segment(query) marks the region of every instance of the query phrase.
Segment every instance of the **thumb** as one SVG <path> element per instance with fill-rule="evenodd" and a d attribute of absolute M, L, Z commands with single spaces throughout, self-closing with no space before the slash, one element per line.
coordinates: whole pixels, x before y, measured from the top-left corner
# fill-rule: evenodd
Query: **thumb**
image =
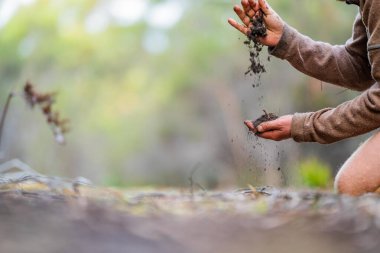
<path fill-rule="evenodd" d="M 271 10 L 268 4 L 265 0 L 259 0 L 259 5 L 261 10 L 262 10 L 265 15 L 269 15 L 271 12 Z"/>
<path fill-rule="evenodd" d="M 269 122 L 265 122 L 261 124 L 257 127 L 258 132 L 262 133 L 264 132 L 271 131 L 277 129 L 277 125 L 276 121 L 267 121 Z"/>

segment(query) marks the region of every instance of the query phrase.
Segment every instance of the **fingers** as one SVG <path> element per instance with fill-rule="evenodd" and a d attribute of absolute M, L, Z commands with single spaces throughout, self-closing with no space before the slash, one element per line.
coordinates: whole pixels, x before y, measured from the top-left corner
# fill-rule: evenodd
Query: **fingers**
<path fill-rule="evenodd" d="M 256 13 L 260 8 L 259 3 L 255 0 L 242 0 L 241 3 L 243 10 L 240 6 L 236 5 L 234 6 L 234 10 L 235 12 L 238 16 L 245 26 L 241 25 L 238 23 L 233 19 L 229 19 L 228 22 L 234 27 L 241 32 L 245 34 L 249 33 L 248 32 L 248 28 L 246 27 L 250 27 L 251 19 L 252 18 L 256 15 Z"/>
<path fill-rule="evenodd" d="M 241 25 L 238 23 L 233 19 L 229 18 L 228 20 L 229 24 L 244 34 L 247 34 L 248 32 L 248 28 L 242 25 Z"/>
<path fill-rule="evenodd" d="M 250 19 L 246 14 L 240 7 L 236 5 L 235 7 L 234 5 L 234 10 L 235 12 L 239 17 L 243 23 L 247 26 L 249 26 L 250 22 Z"/>
<path fill-rule="evenodd" d="M 279 130 L 281 129 L 281 125 L 279 124 L 277 120 L 273 120 L 275 121 L 271 121 L 265 122 L 259 125 L 257 129 L 259 133 L 260 132 L 261 133 L 269 131 Z"/>
<path fill-rule="evenodd" d="M 252 121 L 247 120 L 243 122 L 248 128 L 250 131 L 262 133 L 270 131 L 279 130 L 281 129 L 281 125 L 275 121 L 273 121 L 265 122 L 261 124 L 256 128 L 253 123 Z"/>
<path fill-rule="evenodd" d="M 244 123 L 248 128 L 249 130 L 255 133 L 257 132 L 257 131 L 252 121 L 246 120 L 248 121 L 244 121 Z"/>
<path fill-rule="evenodd" d="M 286 139 L 284 135 L 281 131 L 268 131 L 270 132 L 266 132 L 258 134 L 260 138 L 262 138 L 275 141 L 280 141 Z"/>
<path fill-rule="evenodd" d="M 249 0 L 242 0 L 241 3 L 241 4 L 243 8 L 245 13 L 248 13 L 251 9 L 251 7 L 248 1 Z"/>
<path fill-rule="evenodd" d="M 250 18 L 251 18 L 255 15 L 255 11 L 254 11 L 250 2 L 251 1 L 253 0 L 242 0 L 241 3 L 243 7 L 245 14 Z"/>
<path fill-rule="evenodd" d="M 275 141 L 281 141 L 286 139 L 289 138 L 288 134 L 284 131 L 282 129 L 280 125 L 278 124 L 271 124 L 274 122 L 268 122 L 260 124 L 257 129 L 255 127 L 252 121 L 244 121 L 244 123 L 248 128 L 248 129 L 256 134 L 261 138 L 262 138 Z"/>
<path fill-rule="evenodd" d="M 252 131 L 262 138 L 276 141 L 280 141 L 291 138 L 291 126 L 293 119 L 293 115 L 286 115 L 272 121 L 262 122 L 264 123 L 260 124 L 256 129 L 252 121 L 246 121 L 244 122 L 247 127 Z"/>
<path fill-rule="evenodd" d="M 253 11 L 253 13 L 256 13 L 259 9 L 260 7 L 256 0 L 249 0 L 249 5 L 250 3 L 251 8 Z"/>
<path fill-rule="evenodd" d="M 265 15 L 269 15 L 271 12 L 270 8 L 268 4 L 265 0 L 258 0 L 259 5 L 258 3 L 260 9 L 262 10 Z"/>

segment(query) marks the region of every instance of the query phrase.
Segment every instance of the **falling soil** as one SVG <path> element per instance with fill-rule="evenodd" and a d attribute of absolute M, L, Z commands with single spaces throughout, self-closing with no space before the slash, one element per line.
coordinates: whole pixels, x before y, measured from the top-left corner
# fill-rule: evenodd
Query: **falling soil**
<path fill-rule="evenodd" d="M 264 110 L 263 109 L 264 113 L 261 117 L 260 117 L 257 119 L 253 121 L 252 122 L 256 129 L 257 129 L 257 127 L 261 124 L 265 122 L 272 121 L 278 119 L 278 116 L 273 113 L 268 113 Z"/>
<path fill-rule="evenodd" d="M 258 75 L 258 82 L 255 84 L 253 84 L 253 88 L 260 85 L 260 78 L 262 73 L 266 72 L 266 70 L 260 59 L 260 54 L 264 46 L 259 42 L 259 38 L 267 36 L 267 29 L 264 23 L 264 16 L 263 11 L 259 10 L 253 19 L 252 17 L 251 22 L 252 26 L 249 31 L 247 35 L 247 40 L 243 43 L 248 46 L 249 50 L 250 58 L 250 65 L 245 75 L 251 75 L 249 76 Z M 268 59 L 269 61 L 269 56 Z"/>

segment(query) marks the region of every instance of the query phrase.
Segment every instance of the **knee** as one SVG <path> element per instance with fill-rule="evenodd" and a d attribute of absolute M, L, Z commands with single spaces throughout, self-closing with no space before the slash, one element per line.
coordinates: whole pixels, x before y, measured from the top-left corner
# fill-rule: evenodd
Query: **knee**
<path fill-rule="evenodd" d="M 380 185 L 376 183 L 372 182 L 371 178 L 365 177 L 361 177 L 358 175 L 349 172 L 349 171 L 342 168 L 337 175 L 335 179 L 334 186 L 336 193 L 343 194 L 353 196 L 359 196 L 367 193 L 376 192 L 380 191 Z"/>
<path fill-rule="evenodd" d="M 364 194 L 367 192 L 364 188 L 359 185 L 355 184 L 353 178 L 343 171 L 340 171 L 337 175 L 335 179 L 334 186 L 336 192 L 340 194 L 344 194 L 354 196 L 356 196 Z"/>

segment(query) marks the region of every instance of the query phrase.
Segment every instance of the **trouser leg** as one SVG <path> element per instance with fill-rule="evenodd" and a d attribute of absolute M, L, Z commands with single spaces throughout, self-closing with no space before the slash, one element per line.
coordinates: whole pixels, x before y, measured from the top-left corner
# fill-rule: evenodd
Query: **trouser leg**
<path fill-rule="evenodd" d="M 353 195 L 359 195 L 370 192 L 375 192 L 380 186 L 380 131 L 371 137 L 354 152 L 341 168 L 338 173 L 335 180 L 335 188 L 339 193 Z"/>

